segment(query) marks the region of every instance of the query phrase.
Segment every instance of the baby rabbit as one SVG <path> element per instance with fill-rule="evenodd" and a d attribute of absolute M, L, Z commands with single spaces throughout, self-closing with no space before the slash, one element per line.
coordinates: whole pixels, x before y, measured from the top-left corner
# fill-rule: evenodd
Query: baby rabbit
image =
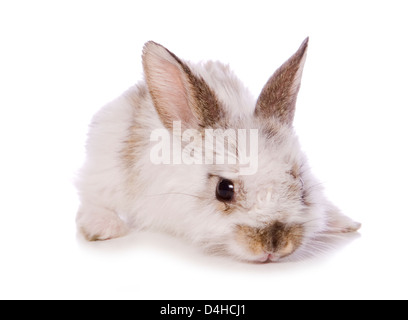
<path fill-rule="evenodd" d="M 209 252 L 228 255 L 246 261 L 276 261 L 303 250 L 311 250 L 313 241 L 322 234 L 353 232 L 361 226 L 344 215 L 324 197 L 321 186 L 312 175 L 293 128 L 295 107 L 308 45 L 307 38 L 297 51 L 270 78 L 256 101 L 226 65 L 216 62 L 195 64 L 182 60 L 164 47 L 152 41 L 145 43 L 142 57 L 145 79 L 99 111 L 91 122 L 87 147 L 87 159 L 79 174 L 77 185 L 81 202 L 77 216 L 78 230 L 89 240 L 105 240 L 123 236 L 131 229 L 157 229 L 184 237 Z"/>

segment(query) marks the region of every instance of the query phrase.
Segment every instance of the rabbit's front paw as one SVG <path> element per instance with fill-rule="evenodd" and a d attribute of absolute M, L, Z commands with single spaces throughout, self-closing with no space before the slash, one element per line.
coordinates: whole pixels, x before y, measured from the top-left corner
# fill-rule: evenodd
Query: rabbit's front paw
<path fill-rule="evenodd" d="M 116 238 L 124 235 L 128 232 L 128 228 L 124 222 L 119 217 L 115 212 L 102 208 L 97 208 L 93 207 L 91 208 L 83 208 L 78 212 L 77 223 L 79 230 L 88 241 L 92 241 L 105 240 Z"/>

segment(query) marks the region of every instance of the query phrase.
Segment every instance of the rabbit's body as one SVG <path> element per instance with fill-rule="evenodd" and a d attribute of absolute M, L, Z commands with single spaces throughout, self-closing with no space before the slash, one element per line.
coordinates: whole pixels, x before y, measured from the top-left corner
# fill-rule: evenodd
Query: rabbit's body
<path fill-rule="evenodd" d="M 307 46 L 307 40 L 293 57 L 279 69 L 266 85 L 256 101 L 228 67 L 216 62 L 195 65 L 182 61 L 166 49 L 152 42 L 146 44 L 143 57 L 146 81 L 131 88 L 120 97 L 103 108 L 92 120 L 87 147 L 87 160 L 79 175 L 78 186 L 81 202 L 77 219 L 78 227 L 88 240 L 105 240 L 123 235 L 131 228 L 155 228 L 183 236 L 213 252 L 220 252 L 251 261 L 277 260 L 303 248 L 319 234 L 327 232 L 344 232 L 358 229 L 359 225 L 341 214 L 324 198 L 320 185 L 312 176 L 292 126 L 295 103 Z M 199 134 L 201 143 L 205 136 L 205 129 L 233 130 L 231 143 L 235 146 L 237 164 L 219 163 L 188 164 L 176 162 L 174 146 L 179 137 L 174 128 L 178 122 L 181 126 L 181 133 L 188 129 L 195 129 Z M 243 175 L 241 171 L 240 155 L 248 151 L 249 146 L 242 147 L 234 134 L 237 130 L 257 130 L 256 173 Z M 168 132 L 172 143 L 170 164 L 155 164 L 152 160 L 152 149 L 159 142 L 152 138 L 152 132 Z M 180 148 L 188 144 L 184 140 Z M 200 141 L 193 140 L 194 146 Z"/>

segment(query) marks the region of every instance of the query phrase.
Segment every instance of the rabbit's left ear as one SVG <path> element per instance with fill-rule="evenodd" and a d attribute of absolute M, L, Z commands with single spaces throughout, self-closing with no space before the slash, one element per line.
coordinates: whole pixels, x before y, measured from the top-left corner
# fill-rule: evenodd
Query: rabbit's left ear
<path fill-rule="evenodd" d="M 264 87 L 258 99 L 255 110 L 255 115 L 260 117 L 267 118 L 275 117 L 285 124 L 291 125 L 293 121 L 294 117 L 297 96 L 300 86 L 303 67 L 305 62 L 308 43 L 308 38 L 306 38 L 296 53 L 291 57 L 273 74 Z"/>

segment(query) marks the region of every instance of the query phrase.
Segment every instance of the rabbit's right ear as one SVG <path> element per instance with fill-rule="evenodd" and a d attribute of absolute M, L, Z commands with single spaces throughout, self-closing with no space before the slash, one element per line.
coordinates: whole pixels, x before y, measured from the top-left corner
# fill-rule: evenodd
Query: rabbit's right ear
<path fill-rule="evenodd" d="M 262 90 L 257 102 L 255 110 L 255 115 L 267 119 L 272 117 L 278 119 L 283 123 L 291 125 L 293 121 L 295 112 L 296 101 L 300 85 L 303 68 L 305 62 L 308 45 L 308 38 L 306 38 L 296 53 L 289 58 L 270 78 Z"/>
<path fill-rule="evenodd" d="M 147 85 L 157 111 L 164 126 L 171 130 L 173 126 L 173 121 L 181 121 L 183 127 L 196 128 L 210 126 L 219 120 L 220 116 L 220 112 L 217 99 L 215 95 L 202 78 L 193 74 L 189 67 L 171 52 L 164 47 L 152 41 L 145 43 L 143 54 L 143 64 Z"/>

